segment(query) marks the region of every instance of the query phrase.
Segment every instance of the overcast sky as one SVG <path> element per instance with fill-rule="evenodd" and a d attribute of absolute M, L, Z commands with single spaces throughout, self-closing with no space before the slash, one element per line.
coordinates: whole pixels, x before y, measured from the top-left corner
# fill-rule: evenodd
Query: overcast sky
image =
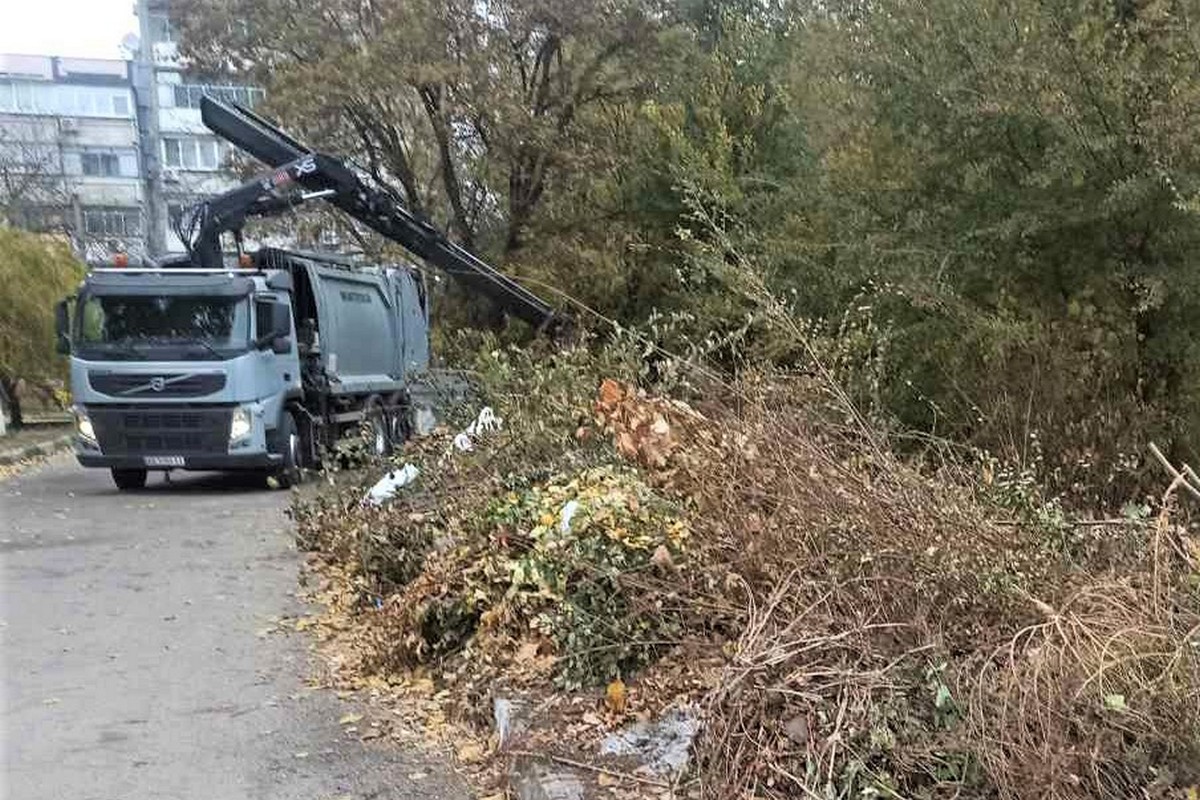
<path fill-rule="evenodd" d="M 135 0 L 0 0 L 0 53 L 12 53 L 110 58 L 121 58 L 120 43 L 127 33 L 137 33 L 137 20 L 133 12 Z"/>

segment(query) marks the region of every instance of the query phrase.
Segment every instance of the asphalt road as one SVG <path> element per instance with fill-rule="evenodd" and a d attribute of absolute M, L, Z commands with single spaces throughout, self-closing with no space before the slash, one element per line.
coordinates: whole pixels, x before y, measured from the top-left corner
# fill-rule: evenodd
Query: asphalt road
<path fill-rule="evenodd" d="M 106 471 L 81 469 L 66 454 L 33 471 L 0 483 L 0 646 L 3 656 L 0 737 L 4 758 L 0 797 L 16 800 L 337 800 L 468 797 L 445 764 L 383 744 L 360 742 L 341 731 L 337 719 L 354 708 L 329 693 L 305 688 L 310 654 L 303 634 L 260 636 L 272 616 L 302 613 L 296 594 L 299 557 L 291 543 L 282 511 L 287 493 L 266 491 L 234 476 L 184 475 L 167 484 L 155 475 L 144 492 L 117 493 Z"/>

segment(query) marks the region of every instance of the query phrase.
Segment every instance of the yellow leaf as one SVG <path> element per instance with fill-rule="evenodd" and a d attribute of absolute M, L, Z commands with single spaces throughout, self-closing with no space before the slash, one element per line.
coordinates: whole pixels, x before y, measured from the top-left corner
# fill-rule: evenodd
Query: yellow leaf
<path fill-rule="evenodd" d="M 484 755 L 483 749 L 480 745 L 472 743 L 468 743 L 459 747 L 457 751 L 457 757 L 460 762 L 464 764 L 471 764 L 480 761 Z"/>
<path fill-rule="evenodd" d="M 363 715 L 358 713 L 349 713 L 339 718 L 339 725 L 351 725 L 363 720 Z"/>
<path fill-rule="evenodd" d="M 515 657 L 516 662 L 525 664 L 533 662 L 538 654 L 539 646 L 537 642 L 526 642 L 519 647 Z"/>
<path fill-rule="evenodd" d="M 617 714 L 624 714 L 626 709 L 627 697 L 627 687 L 619 677 L 606 686 L 605 698 L 605 702 L 610 711 Z"/>

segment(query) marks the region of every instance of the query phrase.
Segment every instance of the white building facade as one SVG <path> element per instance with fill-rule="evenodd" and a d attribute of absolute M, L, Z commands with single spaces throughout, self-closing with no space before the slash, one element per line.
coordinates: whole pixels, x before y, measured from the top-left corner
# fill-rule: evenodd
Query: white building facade
<path fill-rule="evenodd" d="M 231 189 L 240 182 L 230 165 L 231 148 L 204 128 L 198 106 L 205 93 L 253 107 L 263 98 L 259 88 L 191 81 L 178 55 L 168 9 L 162 0 L 137 0 L 141 36 L 134 61 L 62 58 L 50 56 L 0 55 L 0 219 L 29 230 L 67 233 L 84 259 L 104 262 L 120 251 L 136 258 L 157 257 L 185 250 L 171 223 L 188 207 L 210 195 Z"/>
<path fill-rule="evenodd" d="M 159 0 L 139 0 L 138 10 L 143 47 L 139 60 L 153 76 L 153 96 L 149 111 L 155 122 L 146 133 L 156 141 L 153 153 L 147 153 L 148 197 L 152 205 L 150 237 L 157 252 L 181 252 L 185 247 L 174 232 L 174 222 L 185 209 L 207 196 L 233 188 L 240 182 L 230 168 L 231 147 L 211 134 L 202 122 L 199 109 L 201 96 L 207 94 L 253 107 L 263 98 L 261 89 L 225 84 L 200 83 L 190 79 L 179 57 L 168 4 Z"/>
<path fill-rule="evenodd" d="M 139 129 L 128 61 L 0 55 L 0 205 L 11 223 L 36 230 L 68 232 L 83 255 L 92 259 L 117 251 L 147 254 L 143 216 L 144 198 Z"/>

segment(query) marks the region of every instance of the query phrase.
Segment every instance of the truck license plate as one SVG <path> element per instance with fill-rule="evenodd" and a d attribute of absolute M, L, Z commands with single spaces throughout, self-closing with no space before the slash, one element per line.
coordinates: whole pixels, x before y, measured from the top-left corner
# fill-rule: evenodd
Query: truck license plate
<path fill-rule="evenodd" d="M 185 460 L 183 456 L 144 456 L 144 462 L 147 467 L 181 467 L 185 466 Z"/>

